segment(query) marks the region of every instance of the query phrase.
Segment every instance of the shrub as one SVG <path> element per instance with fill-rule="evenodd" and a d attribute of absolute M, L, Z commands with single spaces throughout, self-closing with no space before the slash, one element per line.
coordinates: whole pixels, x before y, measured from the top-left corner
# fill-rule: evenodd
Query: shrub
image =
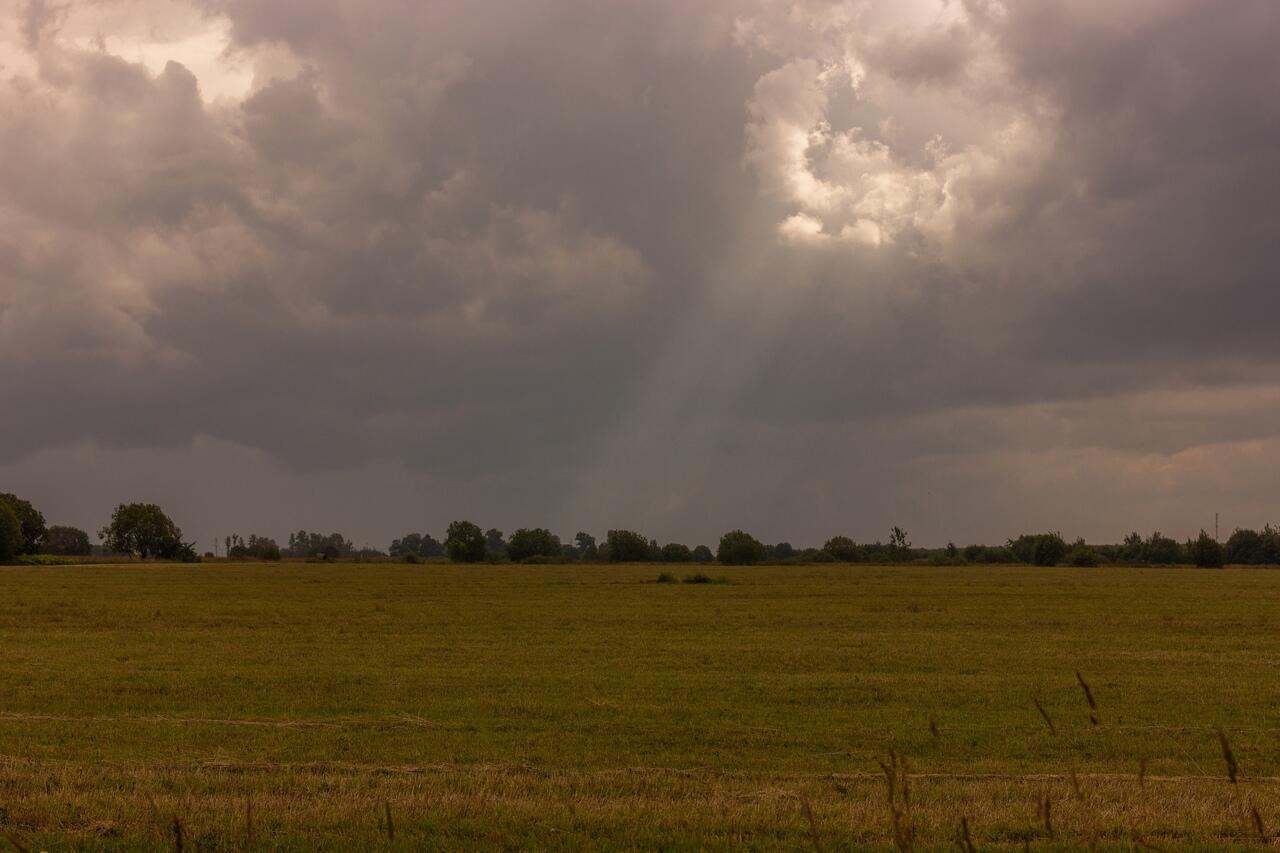
<path fill-rule="evenodd" d="M 697 573 L 685 577 L 683 582 L 687 584 L 708 584 L 712 582 L 712 580 L 708 575 L 701 573 Z"/>
<path fill-rule="evenodd" d="M 672 563 L 685 563 L 692 562 L 694 558 L 692 550 L 688 546 L 677 543 L 669 543 L 661 549 L 661 558 L 663 562 Z"/>
<path fill-rule="evenodd" d="M 1187 550 L 1190 557 L 1196 566 L 1203 567 L 1219 568 L 1223 566 L 1224 560 L 1224 555 L 1222 546 L 1202 529 L 1197 539 L 1188 541 Z"/>
<path fill-rule="evenodd" d="M 526 565 L 559 565 L 562 561 L 562 557 L 543 554 L 537 554 L 532 556 L 524 558 L 520 563 Z"/>
<path fill-rule="evenodd" d="M 866 560 L 866 552 L 855 543 L 851 538 L 844 536 L 835 536 L 828 540 L 824 545 L 822 550 L 831 557 L 833 561 L 854 562 L 860 562 Z"/>
<path fill-rule="evenodd" d="M 1081 567 L 1095 567 L 1101 565 L 1101 558 L 1096 551 L 1085 543 L 1083 539 L 1078 539 L 1067 556 L 1067 563 L 1072 566 Z"/>
<path fill-rule="evenodd" d="M 751 565 L 759 562 L 764 559 L 765 551 L 764 546 L 752 536 L 740 530 L 734 530 L 722 535 L 717 553 L 717 558 L 720 563 L 727 565 Z"/>
<path fill-rule="evenodd" d="M 658 575 L 658 577 L 656 582 L 660 584 L 670 584 L 677 583 L 677 578 L 672 574 L 664 572 Z"/>

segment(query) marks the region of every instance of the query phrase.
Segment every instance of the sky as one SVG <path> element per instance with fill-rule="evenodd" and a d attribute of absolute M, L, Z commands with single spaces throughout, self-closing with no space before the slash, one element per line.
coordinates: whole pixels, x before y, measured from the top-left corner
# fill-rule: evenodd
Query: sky
<path fill-rule="evenodd" d="M 1184 536 L 1280 520 L 1280 3 L 1186 0 L 539 0 L 0 0 L 0 489 L 29 497 L 51 521 L 97 530 L 121 501 L 159 502 L 202 550 L 226 534 L 330 530 L 377 548 L 412 530 L 440 534 L 455 517 L 506 530 L 544 525 L 563 536 L 626 527 L 665 541 L 714 544 L 724 530 L 743 527 L 765 541 L 817 546 L 836 533 L 873 542 L 901 524 L 917 545 L 998 541 L 1039 529 L 1106 543 L 1134 530 Z"/>

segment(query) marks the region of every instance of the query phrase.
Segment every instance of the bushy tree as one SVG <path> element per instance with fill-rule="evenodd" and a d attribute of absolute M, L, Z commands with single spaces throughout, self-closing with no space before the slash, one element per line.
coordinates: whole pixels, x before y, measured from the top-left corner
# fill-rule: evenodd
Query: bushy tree
<path fill-rule="evenodd" d="M 692 558 L 695 563 L 711 563 L 714 559 L 714 554 L 707 545 L 697 545 L 692 552 Z"/>
<path fill-rule="evenodd" d="M 410 533 L 400 539 L 393 540 L 388 551 L 390 557 L 405 558 L 410 556 L 424 558 L 443 556 L 445 552 L 444 545 L 429 534 Z"/>
<path fill-rule="evenodd" d="M 445 547 L 447 554 L 452 561 L 462 563 L 473 563 L 483 561 L 487 553 L 485 536 L 477 524 L 467 521 L 455 521 L 448 526 Z"/>
<path fill-rule="evenodd" d="M 1101 564 L 1101 556 L 1081 538 L 1076 541 L 1067 556 L 1066 560 L 1069 565 L 1079 567 L 1095 567 Z"/>
<path fill-rule="evenodd" d="M 784 541 L 776 544 L 772 548 L 772 556 L 782 560 L 790 559 L 796 555 L 796 549 L 788 542 Z"/>
<path fill-rule="evenodd" d="M 574 544 L 578 552 L 579 558 L 583 560 L 594 560 L 598 559 L 599 555 L 595 537 L 585 532 L 579 531 L 574 538 Z"/>
<path fill-rule="evenodd" d="M 32 554 L 37 553 L 47 532 L 45 520 L 42 514 L 29 502 L 10 493 L 0 493 L 0 502 L 7 505 L 19 522 L 23 540 L 18 554 Z"/>
<path fill-rule="evenodd" d="M 1125 536 L 1122 544 L 1119 550 L 1119 558 L 1126 562 L 1145 562 L 1144 556 L 1145 544 L 1140 534 L 1135 531 Z"/>
<path fill-rule="evenodd" d="M 111 522 L 99 532 L 104 541 L 104 547 L 110 552 L 136 555 L 144 560 L 150 557 L 191 561 L 198 559 L 192 543 L 184 543 L 180 529 L 163 511 L 158 505 L 146 503 L 120 504 L 113 513 Z"/>
<path fill-rule="evenodd" d="M 687 563 L 693 561 L 693 552 L 688 546 L 678 543 L 670 543 L 662 547 L 661 554 L 661 558 L 662 562 L 671 563 Z"/>
<path fill-rule="evenodd" d="M 1154 565 L 1172 565 L 1182 562 L 1184 557 L 1182 548 L 1177 541 L 1156 531 L 1144 544 L 1143 553 L 1143 562 Z"/>
<path fill-rule="evenodd" d="M 721 563 L 727 565 L 751 565 L 759 562 L 764 559 L 765 549 L 762 543 L 749 534 L 741 530 L 734 530 L 722 535 L 717 552 L 717 560 Z"/>
<path fill-rule="evenodd" d="M 1187 551 L 1191 560 L 1196 566 L 1218 568 L 1222 567 L 1224 562 L 1224 555 L 1222 546 L 1202 529 L 1197 539 L 1187 541 Z"/>
<path fill-rule="evenodd" d="M 491 528 L 485 532 L 485 548 L 487 559 L 494 561 L 502 560 L 508 556 L 507 551 L 507 543 L 505 538 L 503 532 L 496 528 Z"/>
<path fill-rule="evenodd" d="M 292 557 L 320 558 L 330 561 L 341 558 L 354 557 L 356 550 L 352 542 L 340 533 L 331 533 L 327 535 L 301 530 L 290 535 L 288 553 Z"/>
<path fill-rule="evenodd" d="M 20 554 L 24 545 L 24 540 L 21 523 L 7 502 L 0 501 L 0 562 L 10 561 Z"/>
<path fill-rule="evenodd" d="M 1067 553 L 1067 546 L 1061 535 L 1056 532 L 1037 534 L 1024 534 L 1014 540 L 1009 540 L 1008 546 L 1018 562 L 1041 566 L 1054 566 L 1061 562 Z"/>
<path fill-rule="evenodd" d="M 1261 532 L 1247 529 L 1237 529 L 1228 540 L 1225 547 L 1225 561 L 1234 564 L 1257 565 L 1270 565 L 1280 563 L 1280 531 L 1267 524 Z"/>
<path fill-rule="evenodd" d="M 865 551 L 861 548 L 850 538 L 846 536 L 836 536 L 829 539 L 824 545 L 822 550 L 831 556 L 834 560 L 844 562 L 860 562 L 865 560 L 866 556 Z"/>
<path fill-rule="evenodd" d="M 633 531 L 625 530 L 609 530 L 606 537 L 607 559 L 611 562 L 645 562 L 650 560 L 650 543 L 644 536 Z"/>
<path fill-rule="evenodd" d="M 55 525 L 48 528 L 41 550 L 45 553 L 62 556 L 84 556 L 92 553 L 92 547 L 88 533 L 81 529 L 71 526 Z"/>
<path fill-rule="evenodd" d="M 536 557 L 553 558 L 562 557 L 560 539 L 545 528 L 526 529 L 522 528 L 515 531 L 507 544 L 507 555 L 514 562 L 519 562 Z"/>

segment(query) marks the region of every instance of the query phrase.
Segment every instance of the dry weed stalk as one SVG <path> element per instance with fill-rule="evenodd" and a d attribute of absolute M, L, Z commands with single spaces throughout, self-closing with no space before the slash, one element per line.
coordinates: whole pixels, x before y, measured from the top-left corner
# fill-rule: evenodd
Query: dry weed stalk
<path fill-rule="evenodd" d="M 957 843 L 963 853 L 976 853 L 976 849 L 973 843 L 967 817 L 962 815 L 959 834 L 957 839 Z"/>
<path fill-rule="evenodd" d="M 821 843 L 817 823 L 812 811 L 811 805 L 807 797 L 801 794 L 800 799 L 802 811 L 807 821 L 809 828 L 811 841 L 816 852 L 821 853 L 823 849 Z"/>
<path fill-rule="evenodd" d="M 1090 711 L 1090 720 L 1092 724 L 1096 726 L 1099 724 L 1098 707 L 1093 695 L 1090 687 L 1084 679 L 1078 669 L 1075 673 L 1077 680 L 1085 695 Z"/>
<path fill-rule="evenodd" d="M 1052 840 L 1055 836 L 1052 820 L 1052 810 L 1051 801 L 1047 793 L 1039 800 L 1038 809 L 1038 816 L 1042 822 L 1044 830 L 1048 837 Z"/>
<path fill-rule="evenodd" d="M 1261 843 L 1265 844 L 1269 843 L 1270 838 L 1260 813 L 1256 806 L 1251 806 L 1251 815 L 1254 829 Z"/>
<path fill-rule="evenodd" d="M 1034 705 L 1046 723 L 1052 735 L 1056 735 L 1056 728 L 1051 717 L 1037 696 L 1033 694 L 1032 698 Z"/>
<path fill-rule="evenodd" d="M 888 803 L 890 811 L 895 846 L 903 853 L 910 853 L 914 848 L 914 831 L 910 814 L 910 788 L 906 760 L 895 751 L 890 749 L 888 763 L 880 761 L 880 766 L 885 774 L 888 787 Z"/>
<path fill-rule="evenodd" d="M 1223 756 L 1227 769 L 1228 777 L 1231 784 L 1237 784 L 1238 769 L 1238 765 L 1225 732 L 1219 727 L 1217 734 Z"/>

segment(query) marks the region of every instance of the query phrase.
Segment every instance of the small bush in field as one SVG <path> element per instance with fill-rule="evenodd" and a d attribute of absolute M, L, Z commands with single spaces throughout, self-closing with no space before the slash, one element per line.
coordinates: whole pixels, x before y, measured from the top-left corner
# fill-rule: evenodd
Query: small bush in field
<path fill-rule="evenodd" d="M 672 573 L 662 572 L 658 577 L 656 582 L 660 584 L 672 584 L 677 583 L 677 579 Z"/>

